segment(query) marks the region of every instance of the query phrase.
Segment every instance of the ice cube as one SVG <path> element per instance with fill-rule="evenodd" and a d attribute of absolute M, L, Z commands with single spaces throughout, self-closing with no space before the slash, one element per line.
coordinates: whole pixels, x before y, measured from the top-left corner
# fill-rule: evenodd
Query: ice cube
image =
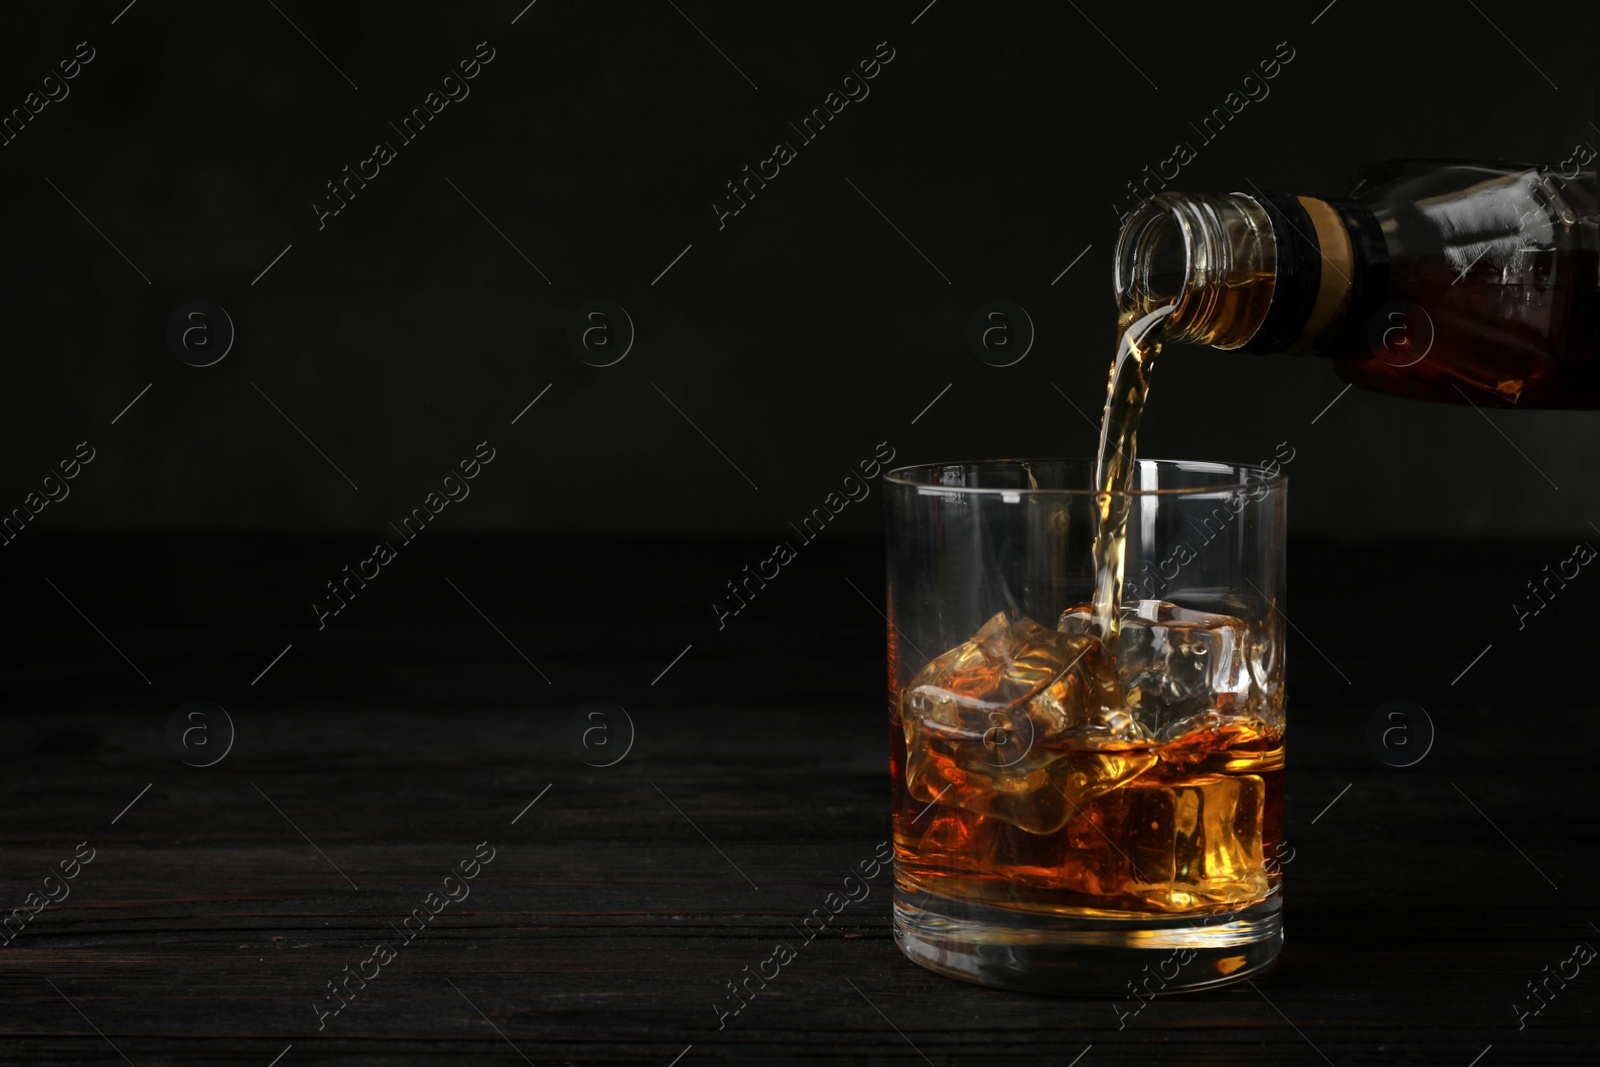
<path fill-rule="evenodd" d="M 1150 740 L 1147 733 L 1127 712 L 1110 656 L 1097 638 L 1043 628 L 1023 615 L 1014 621 L 1003 612 L 992 617 L 971 639 L 932 660 L 901 693 L 901 718 L 908 750 L 906 780 L 910 795 L 930 804 L 937 800 L 1001 819 L 1031 833 L 1044 834 L 1060 829 L 1086 801 L 1140 774 L 1156 761 L 1153 753 L 1126 745 Z"/>
<path fill-rule="evenodd" d="M 1131 877 L 1127 890 L 1147 905 L 1171 911 L 1184 911 L 1210 904 L 1229 904 L 1261 898 L 1268 890 L 1261 835 L 1265 788 L 1262 779 L 1253 775 L 1207 775 L 1170 783 L 1148 780 L 1135 783 L 1118 794 L 1126 813 L 1126 844 Z"/>
<path fill-rule="evenodd" d="M 1189 773 L 1168 764 L 1162 762 L 1083 803 L 1057 834 L 1036 835 L 970 818 L 929 816 L 935 826 L 917 847 L 943 849 L 950 864 L 998 875 L 1019 885 L 1086 895 L 1105 908 L 1182 913 L 1214 905 L 1242 906 L 1264 898 L 1271 888 L 1264 857 L 1263 835 L 1266 782 L 1259 775 Z M 1078 752 L 1072 758 L 1096 758 L 1095 752 Z"/>
<path fill-rule="evenodd" d="M 1118 649 L 1118 671 L 1129 712 L 1160 740 L 1170 740 L 1206 725 L 1254 711 L 1255 695 L 1249 664 L 1252 633 L 1249 624 L 1233 616 L 1183 608 L 1155 599 L 1122 604 Z M 1063 613 L 1059 628 L 1070 635 L 1088 634 L 1093 609 L 1085 604 Z"/>

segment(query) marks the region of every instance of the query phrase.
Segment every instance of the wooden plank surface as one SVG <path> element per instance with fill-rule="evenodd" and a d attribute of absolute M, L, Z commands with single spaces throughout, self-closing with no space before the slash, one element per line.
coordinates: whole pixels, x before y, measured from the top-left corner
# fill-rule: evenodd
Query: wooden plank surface
<path fill-rule="evenodd" d="M 1538 570 L 1541 546 L 1478 546 L 1416 555 L 1403 546 L 1296 546 L 1288 801 L 1287 946 L 1279 963 L 1250 986 L 1158 999 L 1121 1027 L 1114 1002 L 995 993 L 927 974 L 898 955 L 888 923 L 890 873 L 804 945 L 794 928 L 889 835 L 879 618 L 863 598 L 881 595 L 878 546 L 846 541 L 811 556 L 810 571 L 720 632 L 703 604 L 745 546 L 668 546 L 672 563 L 608 545 L 449 543 L 322 633 L 291 616 L 293 595 L 339 547 L 321 541 L 255 559 L 244 541 L 171 545 L 157 539 L 52 543 L 6 581 L 20 629 L 9 660 L 0 894 L 11 908 L 45 886 L 67 898 L 40 910 L 0 953 L 0 1062 L 36 1064 L 417 1064 L 989 1063 L 1346 1064 L 1595 1063 L 1600 980 L 1580 971 L 1519 1031 L 1512 1004 L 1583 940 L 1598 946 L 1591 769 L 1600 731 L 1581 684 L 1586 650 L 1579 596 L 1520 633 L 1504 605 L 1472 613 L 1479 574 Z M 1403 770 L 1378 762 L 1365 737 L 1373 708 L 1396 697 L 1426 705 L 1438 734 L 1426 760 Z M 237 735 L 225 759 L 206 769 L 183 764 L 166 741 L 173 709 L 191 698 L 226 706 Z M 572 741 L 573 712 L 591 699 L 624 706 L 636 735 L 626 757 L 606 768 Z M 727 983 L 756 968 L 783 941 L 798 955 L 740 1014 L 718 1023 Z M 494 856 L 411 940 L 395 929 L 486 841 Z M 373 975 L 334 1016 L 327 985 L 353 971 Z M 98 634 L 39 578 L 67 576 Z M 95 851 L 69 881 L 44 881 L 81 843 Z M 1454 687 L 1449 678 L 1489 643 L 1496 646 Z M 256 686 L 248 683 L 286 643 L 295 646 Z"/>

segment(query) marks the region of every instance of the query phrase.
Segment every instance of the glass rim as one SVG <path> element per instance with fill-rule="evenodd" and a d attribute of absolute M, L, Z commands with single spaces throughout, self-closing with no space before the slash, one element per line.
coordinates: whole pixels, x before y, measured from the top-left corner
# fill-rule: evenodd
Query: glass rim
<path fill-rule="evenodd" d="M 1016 457 L 994 459 L 945 461 L 907 465 L 885 472 L 881 479 L 888 484 L 918 490 L 928 490 L 942 494 L 989 494 L 1091 497 L 1106 495 L 1094 488 L 1022 488 L 1015 486 L 973 486 L 947 485 L 934 481 L 913 480 L 912 474 L 919 472 L 937 472 L 950 467 L 1014 467 L 1032 463 L 1073 464 L 1092 468 L 1095 460 L 1084 457 Z M 1160 468 L 1181 470 L 1189 473 L 1226 475 L 1223 481 L 1192 486 L 1129 490 L 1110 494 L 1118 497 L 1207 496 L 1235 491 L 1249 491 L 1263 483 L 1270 490 L 1281 490 L 1287 487 L 1288 477 L 1282 470 L 1272 473 L 1259 465 L 1158 458 L 1139 458 L 1135 462 L 1142 469 L 1146 464 Z"/>

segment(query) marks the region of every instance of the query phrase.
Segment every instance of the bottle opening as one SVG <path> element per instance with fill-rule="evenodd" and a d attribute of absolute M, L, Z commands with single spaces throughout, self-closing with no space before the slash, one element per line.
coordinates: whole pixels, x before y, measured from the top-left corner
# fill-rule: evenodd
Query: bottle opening
<path fill-rule="evenodd" d="M 1276 257 L 1271 220 L 1259 203 L 1245 195 L 1210 196 L 1164 192 L 1143 202 L 1122 227 L 1115 256 L 1114 281 L 1119 310 L 1128 322 L 1167 304 L 1176 305 L 1165 329 L 1166 340 L 1233 348 L 1244 346 L 1261 326 L 1270 305 L 1275 281 Z"/>
<path fill-rule="evenodd" d="M 1171 211 L 1152 200 L 1146 200 L 1135 212 L 1120 233 L 1114 264 L 1116 292 L 1119 309 L 1139 315 L 1147 313 L 1162 305 L 1177 302 L 1189 287 L 1190 259 L 1182 228 Z"/>

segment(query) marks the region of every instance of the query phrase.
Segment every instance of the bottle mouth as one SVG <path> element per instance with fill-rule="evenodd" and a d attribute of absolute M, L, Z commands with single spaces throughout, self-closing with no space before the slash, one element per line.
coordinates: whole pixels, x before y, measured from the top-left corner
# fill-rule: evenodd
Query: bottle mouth
<path fill-rule="evenodd" d="M 1163 192 L 1142 202 L 1121 229 L 1114 259 L 1114 287 L 1124 325 L 1164 305 L 1176 305 L 1164 328 L 1165 340 L 1234 348 L 1244 346 L 1262 323 L 1273 292 L 1276 260 L 1272 223 L 1259 202 L 1241 193 L 1222 196 Z"/>
<path fill-rule="evenodd" d="M 1143 315 L 1162 305 L 1177 302 L 1190 287 L 1193 275 L 1192 262 L 1184 227 L 1180 225 L 1174 206 L 1158 197 L 1143 201 L 1121 229 L 1114 259 L 1114 284 L 1119 310 L 1133 316 Z"/>

